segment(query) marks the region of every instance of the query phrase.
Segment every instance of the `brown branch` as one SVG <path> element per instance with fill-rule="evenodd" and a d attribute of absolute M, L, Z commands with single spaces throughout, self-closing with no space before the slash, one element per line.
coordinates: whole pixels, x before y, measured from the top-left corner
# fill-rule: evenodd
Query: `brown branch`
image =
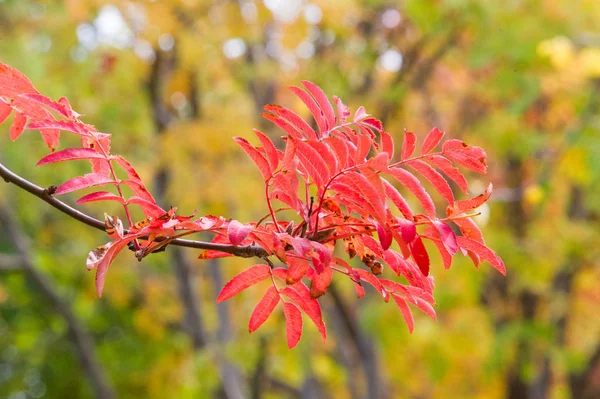
<path fill-rule="evenodd" d="M 11 255 L 0 254 L 0 271 L 8 272 L 17 271 L 23 271 L 24 269 L 22 260 L 19 256 Z"/>
<path fill-rule="evenodd" d="M 38 290 L 61 316 L 66 322 L 69 334 L 73 343 L 83 370 L 91 382 L 96 397 L 100 399 L 111 399 L 116 397 L 115 393 L 106 378 L 104 371 L 96 358 L 94 344 L 92 339 L 80 321 L 72 311 L 69 305 L 58 294 L 52 281 L 37 269 L 31 259 L 28 239 L 17 225 L 7 210 L 0 206 L 0 221 L 3 227 L 3 232 L 7 233 L 14 245 L 23 271 L 32 282 L 37 286 Z"/>
<path fill-rule="evenodd" d="M 53 190 L 42 188 L 14 173 L 0 163 L 0 176 L 8 183 L 12 183 L 24 190 L 37 197 L 69 216 L 89 226 L 102 231 L 105 231 L 104 223 L 80 211 L 57 199 L 49 193 Z M 237 247 L 230 245 L 183 239 L 174 239 L 169 245 L 208 250 L 214 250 L 245 258 L 257 257 L 262 258 L 268 255 L 266 251 L 261 247 L 257 245 L 250 245 Z M 125 234 L 130 231 L 124 230 Z"/>

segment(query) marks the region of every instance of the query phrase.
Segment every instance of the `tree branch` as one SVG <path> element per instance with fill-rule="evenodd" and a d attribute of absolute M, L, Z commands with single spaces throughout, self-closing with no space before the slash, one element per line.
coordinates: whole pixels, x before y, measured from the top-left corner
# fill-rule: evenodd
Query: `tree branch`
<path fill-rule="evenodd" d="M 53 186 L 47 189 L 42 188 L 12 172 L 0 162 L 0 176 L 8 183 L 12 183 L 24 190 L 37 197 L 69 216 L 89 226 L 102 231 L 106 231 L 103 222 L 76 209 L 52 196 Z M 237 247 L 230 245 L 183 239 L 174 239 L 169 245 L 208 250 L 214 250 L 245 258 L 257 257 L 261 258 L 269 255 L 262 247 L 256 245 L 250 245 Z M 125 234 L 130 231 L 124 230 Z"/>
<path fill-rule="evenodd" d="M 29 239 L 23 233 L 6 209 L 0 206 L 0 223 L 14 245 L 18 255 L 11 256 L 18 260 L 24 273 L 37 287 L 39 292 L 45 297 L 47 301 L 64 319 L 68 328 L 68 333 L 73 343 L 83 371 L 88 377 L 92 385 L 96 399 L 111 399 L 117 397 L 107 378 L 101 364 L 97 360 L 93 341 L 88 332 L 66 302 L 61 298 L 54 287 L 52 280 L 38 270 L 30 258 Z"/>

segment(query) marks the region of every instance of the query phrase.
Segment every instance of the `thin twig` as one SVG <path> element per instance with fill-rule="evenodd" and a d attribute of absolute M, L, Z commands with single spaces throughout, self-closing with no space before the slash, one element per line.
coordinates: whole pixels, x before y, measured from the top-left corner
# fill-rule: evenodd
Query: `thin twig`
<path fill-rule="evenodd" d="M 57 199 L 50 194 L 50 190 L 42 188 L 14 173 L 0 163 L 0 176 L 8 183 L 12 183 L 31 194 L 36 196 L 45 202 L 69 216 L 89 226 L 102 231 L 106 230 L 103 222 L 84 213 Z M 179 239 L 176 239 L 170 242 L 171 245 L 208 250 L 214 250 L 234 255 L 234 256 L 247 258 L 256 257 L 262 258 L 269 255 L 262 247 L 255 245 L 240 246 L 238 247 L 226 244 L 211 243 L 202 241 Z M 127 234 L 128 230 L 123 231 Z"/>

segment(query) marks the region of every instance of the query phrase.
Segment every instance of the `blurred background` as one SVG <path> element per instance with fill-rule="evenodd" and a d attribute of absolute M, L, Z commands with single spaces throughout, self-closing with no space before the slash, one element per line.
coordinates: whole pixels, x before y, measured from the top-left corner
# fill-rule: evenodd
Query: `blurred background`
<path fill-rule="evenodd" d="M 56 99 L 63 96 L 100 131 L 113 133 L 113 152 L 129 158 L 163 206 L 177 205 L 181 214 L 217 214 L 250 222 L 266 214 L 260 175 L 230 137 L 251 135 L 254 126 L 276 138 L 280 133 L 259 117 L 264 104 L 277 102 L 308 115 L 286 87 L 307 78 L 355 108 L 361 105 L 381 120 L 399 144 L 405 127 L 423 138 L 433 125 L 468 143 L 486 148 L 490 174 L 470 177 L 476 195 L 492 180 L 496 190 L 478 218 L 488 243 L 504 258 L 509 273 L 505 279 L 485 263 L 478 272 L 466 258 L 457 258 L 448 272 L 435 257 L 432 271 L 436 279 L 437 323 L 415 310 L 416 330 L 410 335 L 398 309 L 371 293 L 357 302 L 350 281 L 339 281 L 323 301 L 330 338 L 323 343 L 314 327 L 305 320 L 305 335 L 296 350 L 286 350 L 284 317 L 277 311 L 258 332 L 248 335 L 246 322 L 264 289 L 251 289 L 217 307 L 214 299 L 225 281 L 253 262 L 248 260 L 199 261 L 198 251 L 173 248 L 138 263 L 130 253 L 119 257 L 110 269 L 102 300 L 96 298 L 92 274 L 85 271 L 86 252 L 107 241 L 107 236 L 74 221 L 12 185 L 2 185 L 0 195 L 0 398 L 230 398 L 600 398 L 600 2 L 596 0 L 407 0 L 401 1 L 359 0 L 68 0 L 64 1 L 0 0 L 0 60 L 25 72 L 40 92 Z M 88 171 L 84 162 L 33 168 L 47 150 L 36 132 L 26 132 L 17 143 L 10 143 L 7 122 L 0 127 L 0 160 L 15 172 L 44 187 Z M 92 204 L 81 209 L 97 217 L 114 209 Z M 61 146 L 75 145 L 76 139 L 63 134 Z"/>

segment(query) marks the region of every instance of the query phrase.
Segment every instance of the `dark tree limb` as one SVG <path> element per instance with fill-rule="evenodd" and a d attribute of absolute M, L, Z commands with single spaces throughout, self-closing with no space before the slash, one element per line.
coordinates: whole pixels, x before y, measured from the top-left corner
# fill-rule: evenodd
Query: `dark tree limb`
<path fill-rule="evenodd" d="M 6 209 L 0 206 L 0 222 L 3 226 L 3 230 L 13 243 L 18 254 L 19 262 L 24 273 L 37 287 L 46 300 L 63 318 L 67 325 L 69 335 L 73 343 L 83 371 L 87 375 L 97 399 L 111 399 L 116 397 L 115 393 L 107 379 L 101 365 L 97 360 L 93 341 L 83 325 L 73 312 L 68 304 L 58 294 L 51 279 L 38 270 L 31 259 L 29 240 L 17 225 L 12 216 Z"/>

